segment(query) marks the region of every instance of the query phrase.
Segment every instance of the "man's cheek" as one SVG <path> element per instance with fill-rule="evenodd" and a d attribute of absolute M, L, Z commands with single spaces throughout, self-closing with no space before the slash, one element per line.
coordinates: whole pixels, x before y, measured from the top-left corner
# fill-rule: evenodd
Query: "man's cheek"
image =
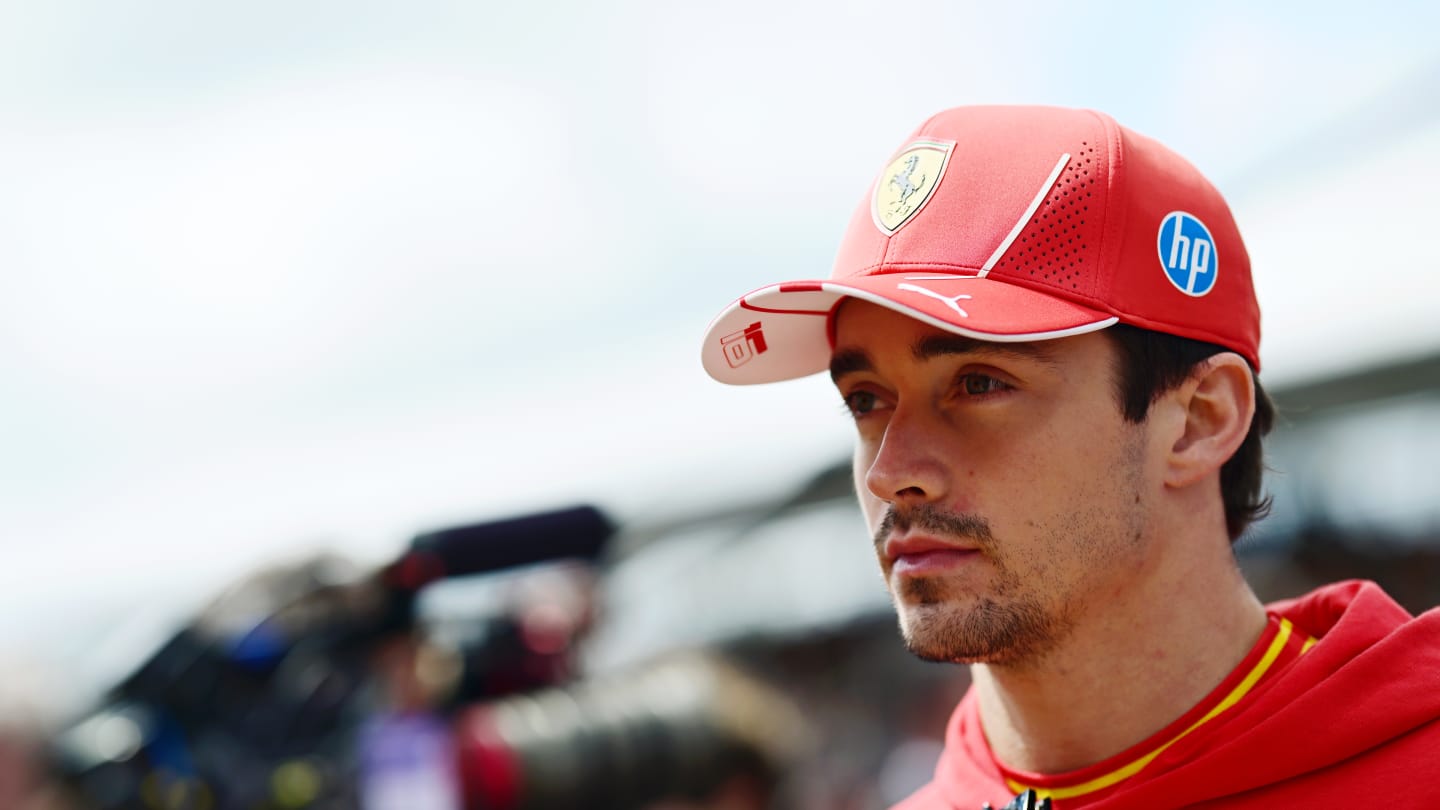
<path fill-rule="evenodd" d="M 852 467 L 852 477 L 857 499 L 865 516 L 867 523 L 873 530 L 878 524 L 875 520 L 875 504 L 879 502 L 870 491 L 867 485 L 868 472 L 871 465 L 871 458 L 865 455 L 862 449 L 857 449 Z"/>
<path fill-rule="evenodd" d="M 881 526 L 888 505 L 864 489 L 863 482 L 858 489 L 857 496 L 866 528 L 872 538 Z"/>

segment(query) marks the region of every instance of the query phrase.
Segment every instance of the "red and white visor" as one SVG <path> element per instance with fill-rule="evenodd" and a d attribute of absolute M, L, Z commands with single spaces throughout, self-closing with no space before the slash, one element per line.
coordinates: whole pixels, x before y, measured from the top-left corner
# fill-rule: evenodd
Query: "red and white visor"
<path fill-rule="evenodd" d="M 830 319 L 841 301 L 848 297 L 871 302 L 953 333 L 981 340 L 1000 342 L 1023 342 L 1053 339 L 1098 330 L 1118 322 L 1114 315 L 1002 280 L 979 275 L 917 272 L 895 272 L 847 278 L 843 281 L 800 281 L 770 285 L 754 291 L 733 302 L 709 325 L 702 349 L 703 368 L 718 381 L 731 384 L 755 384 L 793 379 L 826 370 L 831 357 Z"/>

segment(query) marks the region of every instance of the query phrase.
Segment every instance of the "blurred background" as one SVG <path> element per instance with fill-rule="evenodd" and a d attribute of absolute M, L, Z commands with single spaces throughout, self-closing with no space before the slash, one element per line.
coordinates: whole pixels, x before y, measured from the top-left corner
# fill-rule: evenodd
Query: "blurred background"
<path fill-rule="evenodd" d="M 1440 603 L 1440 331 L 1435 188 L 1440 184 L 1440 7 L 1422 3 L 737 3 L 247 2 L 0 0 L 0 697 L 0 807 L 387 807 L 530 806 L 883 807 L 923 779 L 964 672 L 910 661 L 901 650 L 865 534 L 848 494 L 849 423 L 825 380 L 736 389 L 710 382 L 698 364 L 702 329 L 733 297 L 775 280 L 825 276 L 842 227 L 876 171 L 912 128 L 936 109 L 969 103 L 1042 103 L 1100 108 L 1191 158 L 1230 198 L 1251 253 L 1264 317 L 1263 378 L 1284 414 L 1271 445 L 1275 514 L 1240 543 L 1243 562 L 1264 597 L 1286 596 L 1335 577 L 1375 577 L 1414 611 Z M 73 779 L 62 795 L 34 776 L 58 758 Z M 226 785 L 225 767 L 265 788 L 253 797 Z M 572 763 L 540 778 L 535 761 Z M 540 782 L 578 792 L 541 797 Z"/>

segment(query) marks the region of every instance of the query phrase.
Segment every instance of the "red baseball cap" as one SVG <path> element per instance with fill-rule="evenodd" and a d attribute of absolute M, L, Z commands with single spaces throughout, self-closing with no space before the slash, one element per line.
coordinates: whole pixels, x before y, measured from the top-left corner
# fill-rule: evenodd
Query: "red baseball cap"
<path fill-rule="evenodd" d="M 951 108 L 927 120 L 886 164 L 849 224 L 829 279 L 795 280 L 759 288 L 732 303 L 709 325 L 702 352 L 703 367 L 716 379 L 731 384 L 770 383 L 828 369 L 831 351 L 830 316 L 845 297 L 867 300 L 954 333 L 989 341 L 1036 341 L 1084 333 L 1120 323 L 1217 344 L 1241 354 L 1258 371 L 1259 311 L 1250 276 L 1249 258 L 1234 220 L 1222 196 L 1192 165 L 1160 143 L 1131 131 L 1095 111 L 1018 105 Z"/>

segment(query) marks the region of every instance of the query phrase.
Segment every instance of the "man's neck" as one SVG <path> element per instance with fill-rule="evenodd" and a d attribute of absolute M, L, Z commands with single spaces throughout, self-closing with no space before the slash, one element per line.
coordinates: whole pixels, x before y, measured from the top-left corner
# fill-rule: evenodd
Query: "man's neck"
<path fill-rule="evenodd" d="M 1145 740 L 1183 715 L 1220 684 L 1256 643 L 1266 624 L 1264 609 L 1232 563 L 1200 577 L 1178 565 L 1170 576 L 1157 576 L 1147 586 L 1109 602 L 1040 659 L 1010 664 L 977 664 L 971 667 L 986 736 L 996 756 L 1010 768 L 1041 773 L 1060 773 L 1095 764 Z"/>

